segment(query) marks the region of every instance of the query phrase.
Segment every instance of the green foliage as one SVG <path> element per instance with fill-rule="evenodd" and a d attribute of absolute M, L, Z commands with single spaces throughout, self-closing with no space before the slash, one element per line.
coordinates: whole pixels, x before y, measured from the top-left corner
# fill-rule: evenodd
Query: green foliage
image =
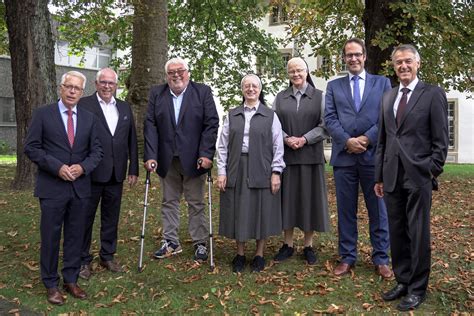
<path fill-rule="evenodd" d="M 5 5 L 3 1 L 4 0 L 0 0 L 0 55 L 9 55 L 9 51 L 8 42 L 9 42 L 8 37 L 8 32 L 7 28 L 5 15 L 6 13 Z"/>
<path fill-rule="evenodd" d="M 282 82 L 285 66 L 278 50 L 276 40 L 258 28 L 256 24 L 267 12 L 268 8 L 262 1 L 248 0 L 241 1 L 211 0 L 204 1 L 196 0 L 176 0 L 169 10 L 169 41 L 171 56 L 182 56 L 192 61 L 192 78 L 198 81 L 205 81 L 218 89 L 219 97 L 225 109 L 234 106 L 241 100 L 240 81 L 243 76 L 250 72 L 255 72 L 255 61 L 272 61 L 260 63 L 263 67 L 262 76 L 266 91 L 275 92 Z M 273 67 L 279 71 L 278 75 L 274 76 Z"/>
<path fill-rule="evenodd" d="M 456 89 L 460 91 L 472 92 L 473 88 L 474 56 L 474 15 L 471 1 L 418 0 L 416 1 L 390 1 L 390 9 L 398 15 L 396 22 L 384 28 L 369 43 L 384 49 L 401 44 L 396 41 L 396 37 L 401 34 L 408 36 L 419 50 L 422 60 L 422 65 L 419 75 L 423 80 L 440 85 L 447 89 Z M 300 0 L 297 6 L 291 6 L 289 11 L 291 17 L 290 30 L 289 34 L 291 39 L 296 39 L 311 45 L 314 55 L 320 55 L 329 58 L 341 55 L 341 48 L 345 40 L 352 36 L 364 37 L 364 27 L 362 20 L 364 13 L 363 1 L 318 0 Z M 340 64 L 333 59 L 327 67 L 317 71 L 315 75 L 321 75 L 327 78 L 340 70 Z M 393 74 L 391 63 L 387 61 L 383 66 L 385 74 Z M 406 24 L 409 18 L 414 19 L 414 31 L 409 30 Z"/>
<path fill-rule="evenodd" d="M 188 1 L 179 0 L 168 2 L 168 40 L 170 48 L 169 57 L 179 56 L 189 61 L 192 73 L 192 79 L 207 83 L 217 90 L 221 103 L 226 109 L 236 105 L 240 97 L 240 79 L 249 72 L 255 72 L 255 59 L 273 61 L 262 65 L 262 77 L 266 90 L 274 93 L 283 82 L 285 66 L 277 48 L 277 41 L 258 28 L 255 22 L 262 18 L 267 13 L 268 7 L 263 1 L 255 0 L 234 1 L 224 0 Z M 124 50 L 131 47 L 132 36 L 131 27 L 133 8 L 133 2 L 125 1 L 105 0 L 100 2 L 92 3 L 88 1 L 56 1 L 59 11 L 56 17 L 61 24 L 60 29 L 61 37 L 69 42 L 72 49 L 71 54 L 82 54 L 84 49 L 97 43 L 109 45 L 116 49 Z M 132 58 L 128 55 L 123 59 L 114 61 L 114 65 L 127 69 Z"/>

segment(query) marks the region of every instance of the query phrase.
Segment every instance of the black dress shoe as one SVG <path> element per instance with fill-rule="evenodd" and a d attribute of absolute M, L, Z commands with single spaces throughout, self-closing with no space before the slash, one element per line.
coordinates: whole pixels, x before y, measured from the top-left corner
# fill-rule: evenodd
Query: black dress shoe
<path fill-rule="evenodd" d="M 397 306 L 398 311 L 408 311 L 413 310 L 419 307 L 424 300 L 426 296 L 422 295 L 409 294 L 403 298 Z"/>
<path fill-rule="evenodd" d="M 407 286 L 403 284 L 399 283 L 395 286 L 395 287 L 388 291 L 384 293 L 382 293 L 382 298 L 386 301 L 391 301 L 399 298 L 407 294 Z"/>

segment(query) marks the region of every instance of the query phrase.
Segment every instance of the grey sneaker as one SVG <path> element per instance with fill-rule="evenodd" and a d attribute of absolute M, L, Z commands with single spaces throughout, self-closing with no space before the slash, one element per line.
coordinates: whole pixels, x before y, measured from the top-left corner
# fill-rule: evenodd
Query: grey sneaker
<path fill-rule="evenodd" d="M 155 252 L 154 257 L 160 259 L 167 258 L 171 256 L 176 255 L 182 252 L 182 249 L 180 245 L 177 245 L 168 240 L 164 240 L 163 239 L 161 248 L 157 251 Z"/>
<path fill-rule="evenodd" d="M 196 246 L 195 244 L 195 249 L 194 260 L 199 261 L 206 261 L 208 258 L 207 249 L 205 245 L 206 244 L 197 244 Z"/>

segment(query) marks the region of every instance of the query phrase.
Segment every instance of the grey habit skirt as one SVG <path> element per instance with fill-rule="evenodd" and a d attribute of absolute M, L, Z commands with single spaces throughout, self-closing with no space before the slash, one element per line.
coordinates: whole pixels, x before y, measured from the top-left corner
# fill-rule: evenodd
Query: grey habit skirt
<path fill-rule="evenodd" d="M 325 178 L 324 164 L 303 164 L 301 165 L 287 165 L 282 176 L 282 199 L 283 229 L 290 229 L 296 227 L 306 232 L 311 231 L 326 232 L 330 229 L 328 209 L 327 190 Z"/>
<path fill-rule="evenodd" d="M 281 213 L 281 198 L 280 191 L 273 195 L 270 188 L 248 188 L 246 179 L 248 178 L 248 155 L 241 155 L 239 162 L 238 175 L 235 187 L 231 188 L 226 187 L 225 192 L 220 192 L 220 217 L 219 234 L 232 239 L 242 242 L 252 239 L 258 240 L 267 238 L 267 237 L 280 234 L 282 230 Z"/>

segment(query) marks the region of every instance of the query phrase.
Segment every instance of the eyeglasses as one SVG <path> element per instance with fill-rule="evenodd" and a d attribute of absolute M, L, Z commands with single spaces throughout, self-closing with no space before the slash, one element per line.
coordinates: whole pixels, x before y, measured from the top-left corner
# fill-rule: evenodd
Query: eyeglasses
<path fill-rule="evenodd" d="M 306 71 L 306 69 L 294 69 L 296 70 L 288 71 L 289 76 L 290 75 L 300 74 Z"/>
<path fill-rule="evenodd" d="M 62 87 L 67 90 L 73 92 L 73 91 L 82 92 L 83 90 L 83 88 L 77 86 L 71 85 L 61 84 Z"/>
<path fill-rule="evenodd" d="M 98 83 L 102 86 L 107 86 L 107 85 L 111 86 L 115 86 L 117 84 L 116 82 L 108 81 L 99 81 Z"/>
<path fill-rule="evenodd" d="M 343 56 L 347 59 L 352 59 L 354 57 L 359 58 L 363 56 L 364 54 L 359 52 L 357 53 L 352 53 L 346 54 Z"/>
<path fill-rule="evenodd" d="M 407 59 L 399 59 L 394 61 L 395 65 L 399 65 L 398 66 L 403 64 L 404 62 L 405 64 L 410 66 L 411 65 L 416 61 L 410 58 Z"/>
<path fill-rule="evenodd" d="M 176 75 L 181 76 L 188 70 L 186 69 L 179 69 L 177 70 L 171 71 L 167 71 L 167 75 L 172 76 Z"/>

